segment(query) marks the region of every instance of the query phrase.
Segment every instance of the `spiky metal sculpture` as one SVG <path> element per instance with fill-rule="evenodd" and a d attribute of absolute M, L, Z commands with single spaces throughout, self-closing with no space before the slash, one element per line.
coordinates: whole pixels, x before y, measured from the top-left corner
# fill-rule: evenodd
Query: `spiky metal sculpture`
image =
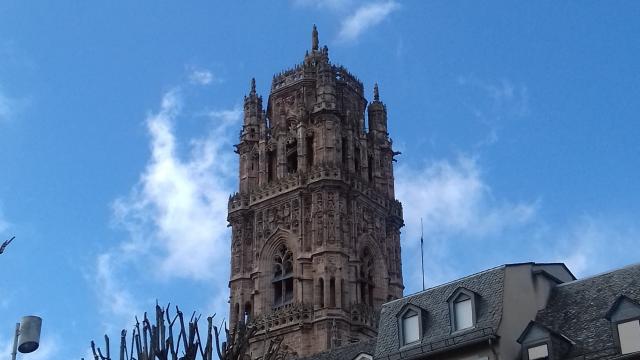
<path fill-rule="evenodd" d="M 251 356 L 247 352 L 249 340 L 257 331 L 257 327 L 239 322 L 232 332 L 223 324 L 226 337 L 226 341 L 220 341 L 221 331 L 213 323 L 214 316 L 207 317 L 207 331 L 204 349 L 199 329 L 198 322 L 201 318 L 193 313 L 186 327 L 182 311 L 176 305 L 176 315 L 172 318 L 169 313 L 169 304 L 165 309 L 156 304 L 155 324 L 151 322 L 145 313 L 141 325 L 136 316 L 136 323 L 133 328 L 132 335 L 127 348 L 127 330 L 122 330 L 120 339 L 119 360 L 213 360 L 213 347 L 214 335 L 217 355 L 220 360 L 250 360 Z M 266 360 L 283 360 L 288 359 L 287 355 L 281 352 L 281 337 L 271 340 L 265 354 L 257 359 Z M 105 335 L 105 353 L 91 341 L 91 349 L 95 360 L 111 360 L 109 336 Z M 179 331 L 176 339 L 173 328 L 178 320 Z"/>

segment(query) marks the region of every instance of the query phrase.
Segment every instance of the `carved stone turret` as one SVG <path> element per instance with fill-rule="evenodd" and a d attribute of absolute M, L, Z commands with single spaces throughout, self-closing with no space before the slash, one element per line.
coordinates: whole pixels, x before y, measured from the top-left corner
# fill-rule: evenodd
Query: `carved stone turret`
<path fill-rule="evenodd" d="M 264 337 L 282 336 L 289 349 L 303 357 L 355 340 L 372 338 L 376 335 L 378 311 L 383 303 L 402 296 L 403 285 L 400 255 L 400 229 L 403 225 L 401 204 L 395 199 L 393 189 L 393 145 L 387 133 L 387 112 L 374 86 L 374 99 L 368 107 L 362 83 L 344 68 L 330 62 L 328 48 L 319 46 L 317 29 L 313 27 L 311 48 L 301 63 L 274 76 L 265 112 L 252 80 L 250 93 L 245 98 L 245 117 L 237 151 L 240 157 L 240 190 L 230 198 L 228 220 L 232 230 L 230 297 L 230 321 L 254 321 L 261 327 L 251 344 L 252 357 L 260 356 Z M 369 130 L 364 129 L 367 114 Z"/>

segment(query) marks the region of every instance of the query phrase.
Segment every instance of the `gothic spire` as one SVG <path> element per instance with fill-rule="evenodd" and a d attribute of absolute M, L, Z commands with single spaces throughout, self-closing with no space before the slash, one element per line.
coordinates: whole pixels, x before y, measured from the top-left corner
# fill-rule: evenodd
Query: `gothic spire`
<path fill-rule="evenodd" d="M 255 78 L 252 78 L 251 83 L 251 87 L 250 94 L 255 95 L 256 93 L 256 89 Z"/>
<path fill-rule="evenodd" d="M 312 50 L 316 50 L 317 51 L 319 47 L 318 32 L 315 24 L 313 25 L 312 38 Z"/>
<path fill-rule="evenodd" d="M 374 85 L 374 101 L 379 101 L 379 92 L 378 85 L 376 82 Z"/>

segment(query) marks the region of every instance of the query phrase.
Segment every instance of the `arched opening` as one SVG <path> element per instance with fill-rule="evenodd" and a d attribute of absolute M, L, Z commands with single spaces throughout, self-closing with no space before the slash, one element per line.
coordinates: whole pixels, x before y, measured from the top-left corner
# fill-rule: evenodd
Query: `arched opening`
<path fill-rule="evenodd" d="M 291 303 L 293 300 L 293 259 L 292 252 L 283 244 L 279 246 L 279 247 L 274 256 L 273 263 L 274 272 L 272 281 L 274 297 L 273 306 L 277 307 Z"/>
<path fill-rule="evenodd" d="M 373 157 L 370 155 L 369 154 L 368 161 L 368 176 L 369 182 L 372 182 L 373 180 Z"/>
<path fill-rule="evenodd" d="M 360 299 L 361 303 L 366 304 L 370 306 L 374 306 L 374 291 L 375 287 L 374 280 L 374 262 L 373 257 L 369 249 L 365 248 L 362 254 L 361 259 L 359 279 L 358 280 L 360 284 Z"/>
<path fill-rule="evenodd" d="M 345 169 L 345 171 L 348 167 L 348 144 L 347 139 L 348 138 L 344 137 L 342 139 L 342 161 L 343 169 Z"/>
<path fill-rule="evenodd" d="M 346 292 L 345 283 L 344 279 L 341 279 L 340 288 L 340 294 L 339 294 L 341 301 L 341 306 L 344 307 L 346 303 Z"/>
<path fill-rule="evenodd" d="M 277 153 L 275 149 L 267 152 L 267 182 L 271 182 L 276 179 L 275 178 L 276 176 L 275 172 L 276 168 L 277 154 Z"/>
<path fill-rule="evenodd" d="M 360 169 L 360 157 L 361 155 L 359 146 L 356 144 L 354 148 L 354 166 L 356 175 L 359 175 L 361 170 Z"/>
<path fill-rule="evenodd" d="M 319 281 L 319 304 L 322 309 L 325 306 L 324 301 L 324 282 L 323 278 L 320 278 Z"/>
<path fill-rule="evenodd" d="M 236 319 L 236 321 L 240 321 L 240 307 L 239 303 L 236 303 L 234 308 L 234 312 Z"/>
<path fill-rule="evenodd" d="M 330 297 L 329 307 L 335 308 L 336 306 L 336 282 L 334 277 L 333 276 L 330 280 L 330 290 L 329 288 L 330 294 L 329 293 Z"/>
<path fill-rule="evenodd" d="M 306 140 L 306 158 L 307 168 L 310 169 L 314 164 L 314 138 L 313 136 L 309 136 Z"/>
<path fill-rule="evenodd" d="M 289 174 L 297 172 L 298 162 L 297 143 L 298 142 L 294 139 L 287 142 L 286 149 L 287 169 L 287 173 Z"/>
<path fill-rule="evenodd" d="M 251 320 L 252 315 L 251 310 L 251 304 L 250 302 L 246 302 L 244 308 L 243 320 L 245 324 L 248 324 Z"/>

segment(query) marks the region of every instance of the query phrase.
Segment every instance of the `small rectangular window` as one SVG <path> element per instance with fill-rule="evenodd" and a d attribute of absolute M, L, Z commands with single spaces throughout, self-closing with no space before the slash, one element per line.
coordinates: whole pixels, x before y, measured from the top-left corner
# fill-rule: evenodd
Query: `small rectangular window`
<path fill-rule="evenodd" d="M 528 356 L 529 360 L 546 359 L 548 359 L 548 349 L 547 344 L 543 344 L 538 346 L 532 347 L 528 349 Z"/>
<path fill-rule="evenodd" d="M 638 352 L 640 352 L 640 320 L 635 320 L 633 321 L 626 322 L 617 324 L 621 350 L 621 354 L 628 354 Z"/>
<path fill-rule="evenodd" d="M 472 327 L 473 326 L 472 307 L 472 303 L 471 299 L 466 299 L 454 303 L 455 319 L 455 329 L 460 330 Z"/>
<path fill-rule="evenodd" d="M 419 319 L 418 314 L 414 313 L 407 314 L 402 320 L 403 332 L 403 342 L 405 345 L 419 340 L 419 322 L 418 324 Z"/>

